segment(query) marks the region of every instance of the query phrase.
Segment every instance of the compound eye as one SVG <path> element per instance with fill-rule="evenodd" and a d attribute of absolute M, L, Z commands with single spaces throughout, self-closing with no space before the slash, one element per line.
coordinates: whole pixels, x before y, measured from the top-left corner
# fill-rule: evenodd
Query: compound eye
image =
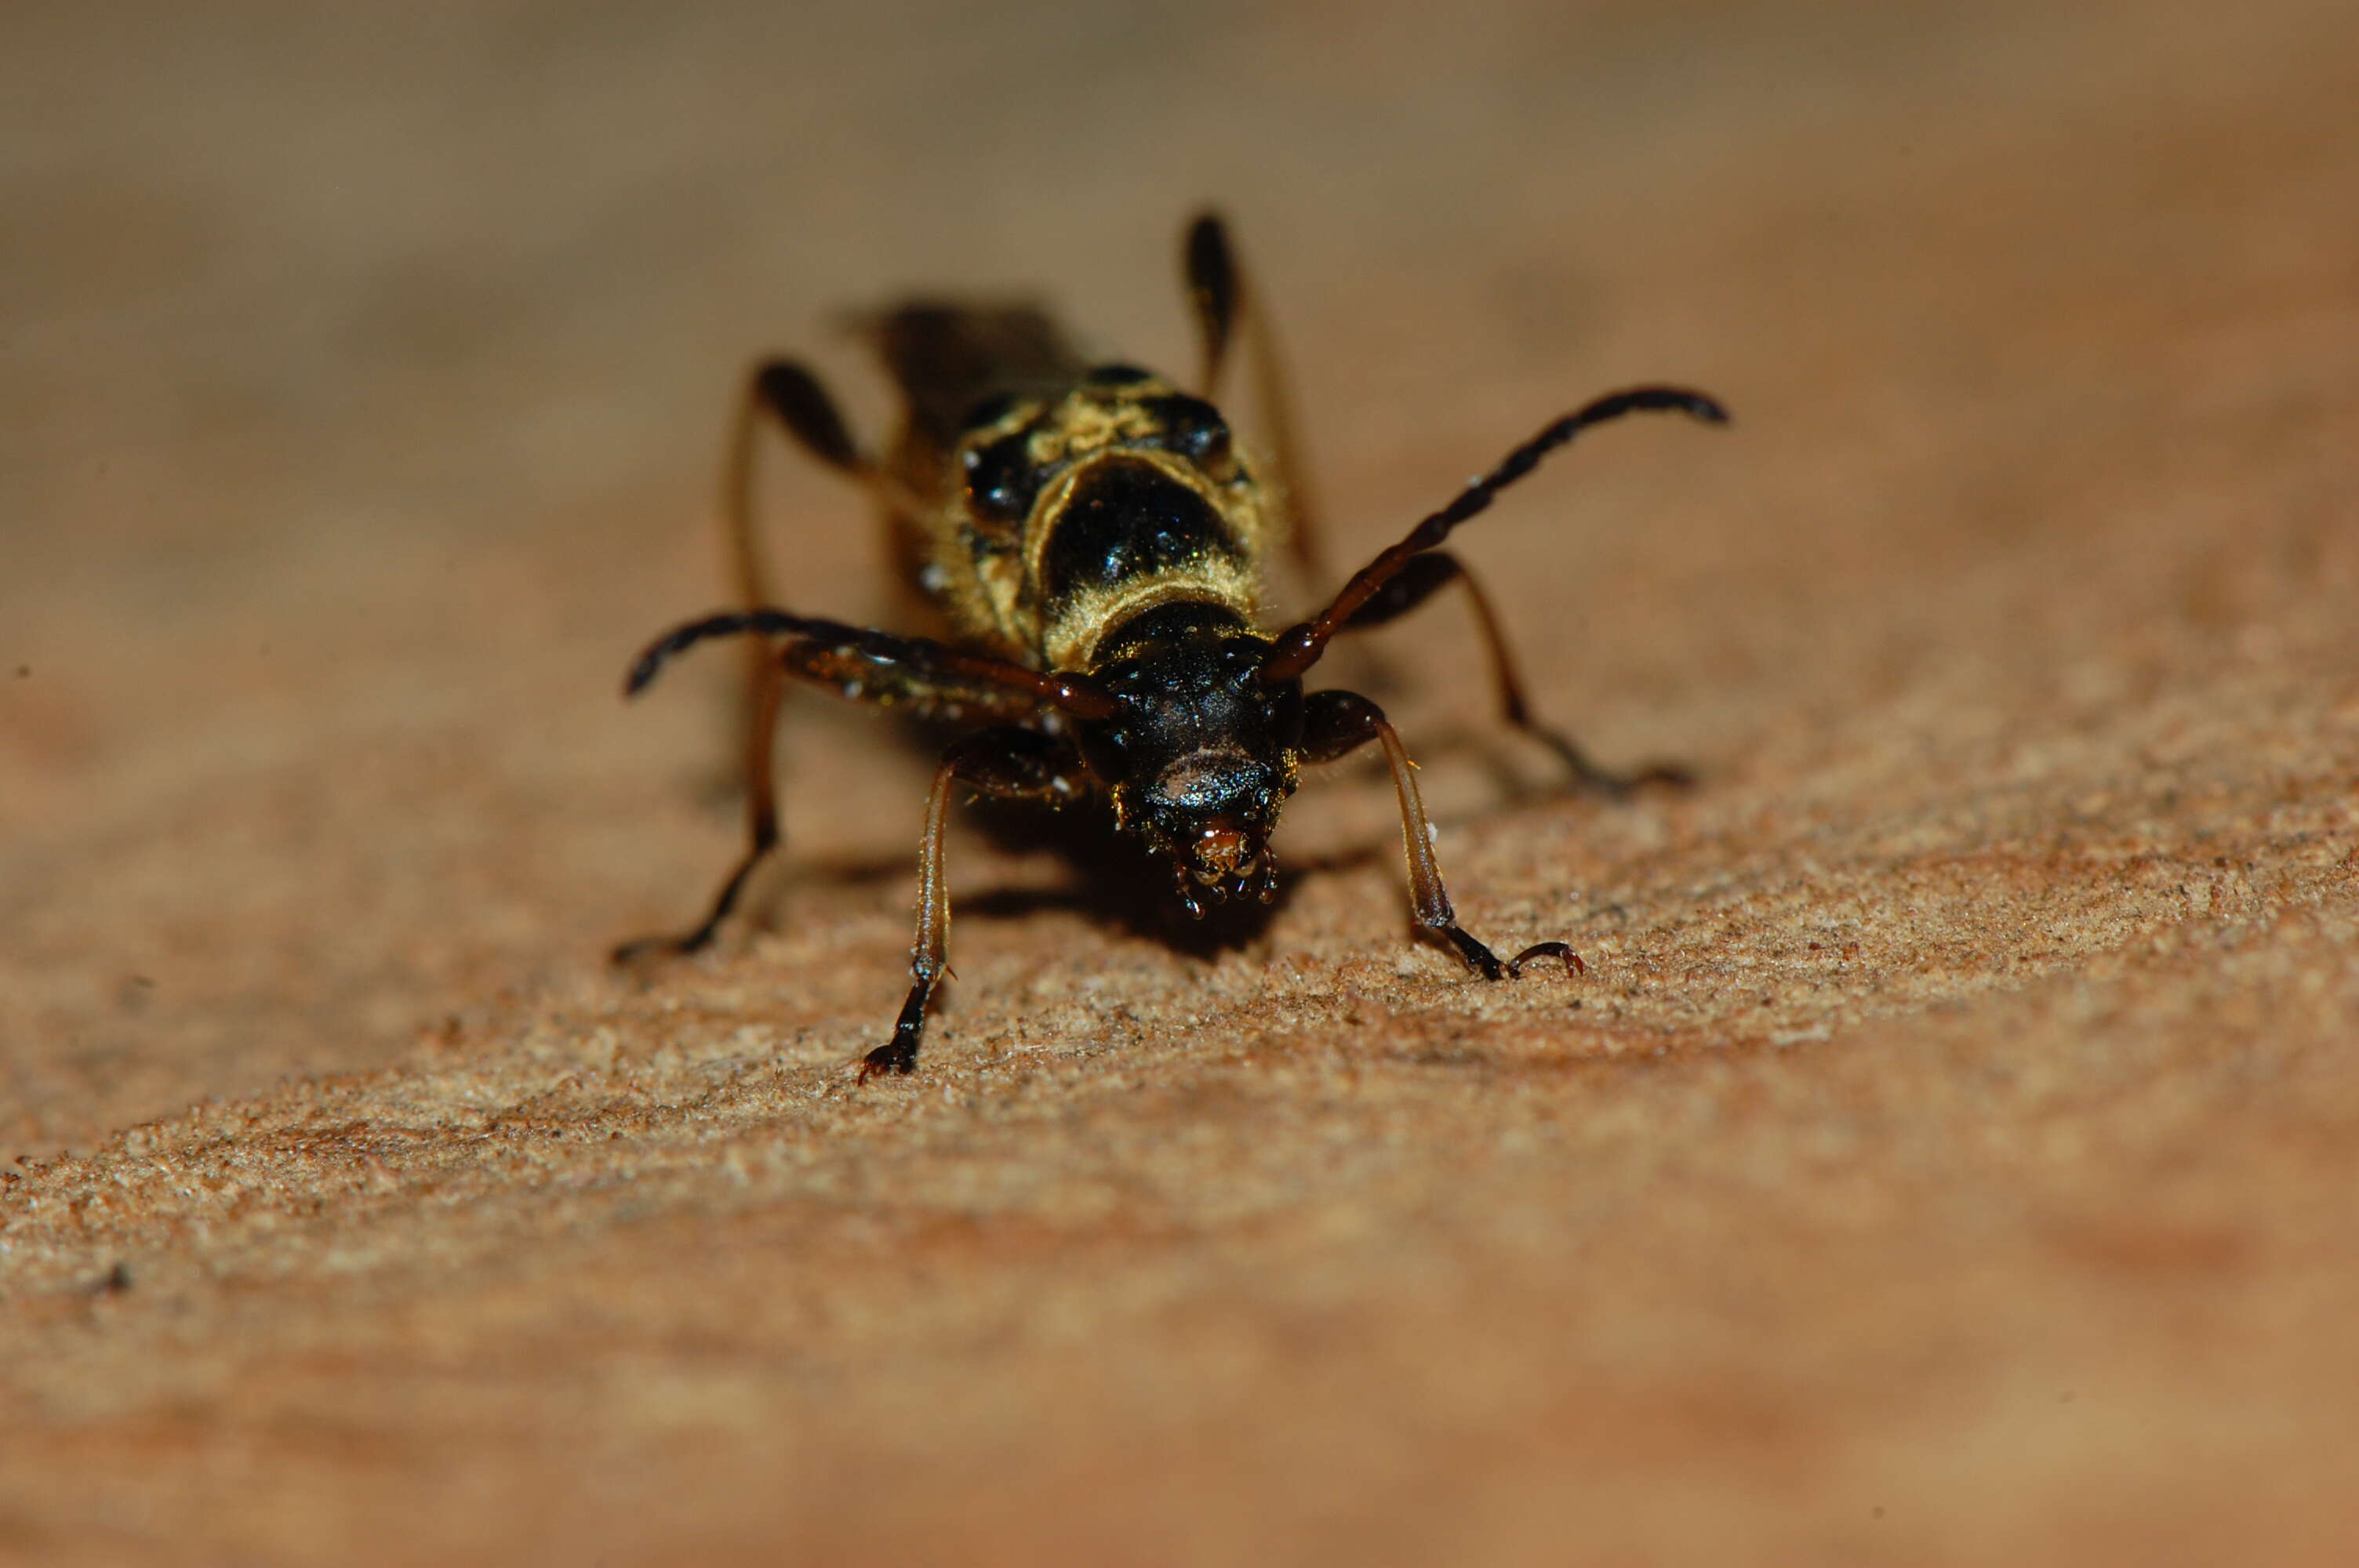
<path fill-rule="evenodd" d="M 1030 460 L 1027 438 L 1020 432 L 966 452 L 963 461 L 967 497 L 971 508 L 980 518 L 1006 524 L 1019 524 L 1028 518 L 1040 484 L 1038 471 Z"/>

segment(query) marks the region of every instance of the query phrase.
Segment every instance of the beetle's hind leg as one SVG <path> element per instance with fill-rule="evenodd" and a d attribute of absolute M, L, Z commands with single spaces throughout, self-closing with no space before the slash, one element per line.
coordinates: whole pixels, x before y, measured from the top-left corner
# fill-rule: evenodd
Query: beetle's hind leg
<path fill-rule="evenodd" d="M 686 933 L 639 937 L 617 946 L 611 954 L 614 963 L 626 963 L 650 957 L 695 953 L 710 944 L 722 922 L 733 913 L 748 881 L 778 843 L 781 835 L 775 753 L 777 716 L 784 698 L 783 685 L 774 662 L 766 656 L 750 662 L 744 696 L 744 741 L 742 754 L 747 847 L 718 891 L 702 922 Z"/>
<path fill-rule="evenodd" d="M 745 745 L 744 754 L 747 814 L 747 847 L 720 887 L 701 924 L 684 933 L 650 935 L 618 944 L 610 954 L 611 961 L 619 965 L 656 957 L 690 955 L 709 946 L 722 923 L 733 913 L 749 879 L 779 841 L 779 820 L 775 775 L 774 749 L 777 718 L 784 694 L 779 662 L 769 647 L 755 643 L 756 666 L 747 682 Z"/>
<path fill-rule="evenodd" d="M 1201 350 L 1198 393 L 1218 403 L 1218 387 L 1233 341 L 1243 350 L 1261 430 L 1265 480 L 1286 514 L 1288 549 L 1306 583 L 1321 584 L 1330 579 L 1316 507 L 1301 455 L 1296 410 L 1288 373 L 1266 309 L 1249 286 L 1222 217 L 1207 211 L 1191 221 L 1183 247 L 1183 270 L 1189 297 L 1196 316 Z"/>
<path fill-rule="evenodd" d="M 773 601 L 754 515 L 755 459 L 762 425 L 772 418 L 805 449 L 826 465 L 874 488 L 878 484 L 876 465 L 858 449 L 828 392 L 810 371 L 792 360 L 770 359 L 758 362 L 745 377 L 732 417 L 723 460 L 720 503 L 727 569 L 738 603 L 750 610 Z M 654 956 L 691 954 L 709 945 L 721 924 L 733 912 L 753 873 L 780 840 L 775 760 L 776 732 L 786 670 L 771 646 L 757 639 L 747 646 L 740 756 L 745 800 L 746 849 L 715 894 L 704 920 L 688 932 L 636 938 L 614 947 L 611 960 L 621 965 Z"/>
<path fill-rule="evenodd" d="M 913 717 L 951 721 L 1010 721 L 1031 716 L 1045 705 L 1087 713 L 1112 700 L 1075 677 L 1053 676 L 919 638 L 912 638 L 765 609 L 709 616 L 669 632 L 642 653 L 626 679 L 626 695 L 641 692 L 677 654 L 699 643 L 725 636 L 747 635 L 762 659 L 772 703 L 754 710 L 749 726 L 749 782 L 760 786 L 751 794 L 750 847 L 723 884 L 703 923 L 687 934 L 640 938 L 614 950 L 618 963 L 655 953 L 690 953 L 706 945 L 732 910 L 753 871 L 778 840 L 777 821 L 767 761 L 781 675 L 828 688 L 847 699 L 893 708 Z M 1041 785 L 1051 794 L 1070 793 L 1079 762 Z M 975 786 L 994 792 L 1001 774 L 989 774 Z M 1014 741 L 1001 749 L 1015 755 Z"/>
<path fill-rule="evenodd" d="M 1621 773 L 1601 767 L 1564 731 L 1540 723 L 1534 716 L 1495 610 L 1476 579 L 1458 558 L 1444 550 L 1416 556 L 1343 624 L 1346 631 L 1383 625 L 1419 608 L 1434 594 L 1452 582 L 1462 584 L 1485 647 L 1502 719 L 1547 746 L 1562 760 L 1580 786 L 1619 798 L 1647 785 L 1685 787 L 1694 784 L 1692 773 L 1674 763 L 1656 762 Z"/>

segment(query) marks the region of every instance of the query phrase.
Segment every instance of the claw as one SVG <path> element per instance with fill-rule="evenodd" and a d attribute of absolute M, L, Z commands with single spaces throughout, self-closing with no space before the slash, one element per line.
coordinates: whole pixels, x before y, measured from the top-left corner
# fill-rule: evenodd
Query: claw
<path fill-rule="evenodd" d="M 1538 944 L 1526 949 L 1506 964 L 1506 973 L 1510 978 L 1519 979 L 1526 965 L 1536 958 L 1550 957 L 1561 959 L 1569 975 L 1585 976 L 1588 971 L 1585 961 L 1563 941 L 1550 941 Z"/>
<path fill-rule="evenodd" d="M 905 1002 L 895 1026 L 893 1036 L 887 1043 L 870 1051 L 864 1057 L 855 1082 L 864 1086 L 871 1077 L 885 1074 L 905 1075 L 914 1074 L 927 1003 L 934 983 L 931 977 L 920 979 Z"/>
<path fill-rule="evenodd" d="M 864 1057 L 855 1078 L 856 1085 L 864 1085 L 873 1077 L 885 1075 L 907 1076 L 915 1073 L 915 1052 L 901 1049 L 901 1042 L 897 1041 L 874 1049 Z"/>

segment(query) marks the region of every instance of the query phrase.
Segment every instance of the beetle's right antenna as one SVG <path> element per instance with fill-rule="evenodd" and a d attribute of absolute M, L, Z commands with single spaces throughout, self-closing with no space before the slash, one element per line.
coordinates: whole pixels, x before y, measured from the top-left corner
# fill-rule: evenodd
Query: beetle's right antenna
<path fill-rule="evenodd" d="M 1718 402 L 1701 393 L 1670 387 L 1641 387 L 1606 395 L 1554 422 L 1512 451 L 1488 473 L 1469 483 L 1450 504 L 1426 517 L 1398 543 L 1386 550 L 1353 576 L 1318 616 L 1281 633 L 1258 673 L 1262 682 L 1276 684 L 1298 679 L 1321 659 L 1329 642 L 1361 608 L 1415 557 L 1440 546 L 1456 527 L 1488 509 L 1499 492 L 1532 472 L 1543 459 L 1585 429 L 1637 412 L 1680 412 L 1709 424 L 1725 424 L 1730 416 Z"/>

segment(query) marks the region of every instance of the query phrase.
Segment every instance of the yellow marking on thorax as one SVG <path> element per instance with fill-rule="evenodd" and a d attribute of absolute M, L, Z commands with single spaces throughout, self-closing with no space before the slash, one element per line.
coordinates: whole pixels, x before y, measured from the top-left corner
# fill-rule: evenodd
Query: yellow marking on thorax
<path fill-rule="evenodd" d="M 1039 628 L 1040 654 L 1046 668 L 1085 671 L 1093 666 L 1097 650 L 1105 635 L 1134 616 L 1165 603 L 1182 600 L 1220 604 L 1234 611 L 1250 624 L 1258 617 L 1259 585 L 1253 568 L 1224 560 L 1210 560 L 1195 566 L 1141 575 L 1113 587 L 1088 590 L 1071 599 L 1058 616 Z"/>
<path fill-rule="evenodd" d="M 1249 489 L 1233 495 L 1208 482 L 1190 463 L 1165 452 L 1129 449 L 1119 460 L 1147 463 L 1206 501 L 1240 547 L 1241 561 L 1213 555 L 1133 576 L 1121 583 L 1086 589 L 1068 599 L 1051 617 L 1041 600 L 1046 560 L 1068 500 L 1095 466 L 1090 460 L 1076 461 L 1038 497 L 1024 543 L 1026 608 L 1032 622 L 1033 646 L 1046 669 L 1089 670 L 1103 636 L 1133 615 L 1179 599 L 1223 604 L 1253 623 L 1258 616 L 1262 590 L 1257 541 L 1259 496 Z"/>
<path fill-rule="evenodd" d="M 971 518 L 954 467 L 939 508 L 925 524 L 929 540 L 925 589 L 941 606 L 960 634 L 1039 668 L 1087 670 L 1106 633 L 1139 612 L 1180 599 L 1217 603 L 1258 624 L 1262 594 L 1262 563 L 1281 532 L 1274 500 L 1259 484 L 1217 485 L 1184 458 L 1132 444 L 1154 438 L 1162 427 L 1136 398 L 1168 395 L 1174 389 L 1159 380 L 1134 384 L 1125 397 L 1086 387 L 1067 395 L 1027 440 L 1027 459 L 1039 469 L 1062 465 L 1062 470 L 1040 490 L 1027 521 L 1012 530 Z M 1046 554 L 1071 493 L 1099 455 L 1118 450 L 1125 460 L 1147 462 L 1204 499 L 1221 518 L 1243 559 L 1207 557 L 1074 594 L 1050 617 L 1044 603 L 1041 579 Z M 1039 416 L 1038 405 L 1017 409 L 986 431 L 973 432 L 963 445 L 981 446 Z M 1014 549 L 990 549 L 986 539 L 1003 540 Z"/>

